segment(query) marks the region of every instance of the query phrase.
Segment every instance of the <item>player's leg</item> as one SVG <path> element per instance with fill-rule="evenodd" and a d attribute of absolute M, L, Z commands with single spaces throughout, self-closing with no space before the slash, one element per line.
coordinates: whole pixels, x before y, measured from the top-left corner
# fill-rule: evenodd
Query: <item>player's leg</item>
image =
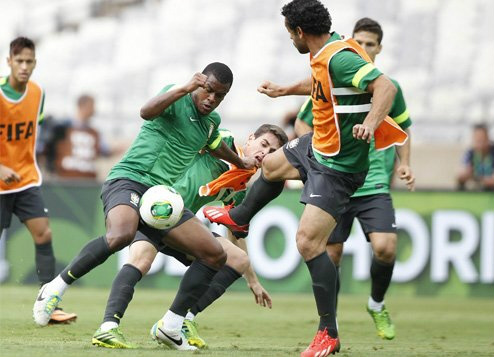
<path fill-rule="evenodd" d="M 24 223 L 31 234 L 35 245 L 35 257 L 36 269 L 40 283 L 42 285 L 52 280 L 55 274 L 55 259 L 52 246 L 52 233 L 49 225 L 49 221 L 47 217 L 39 217 L 25 220 Z"/>
<path fill-rule="evenodd" d="M 286 150 L 294 150 L 297 146 L 293 142 L 299 143 L 298 138 L 283 147 L 265 157 L 262 163 L 262 171 L 260 176 L 253 184 L 250 188 L 245 198 L 241 204 L 231 209 L 208 206 L 204 208 L 204 215 L 212 222 L 225 225 L 234 232 L 238 231 L 242 233 L 247 232 L 249 223 L 252 218 L 258 212 L 268 203 L 277 197 L 283 191 L 285 180 L 290 179 L 300 179 L 301 175 L 292 158 L 295 154 L 286 152 Z M 310 141 L 310 137 L 305 138 L 303 143 Z M 301 149 L 296 155 L 303 155 Z M 289 146 L 291 149 L 284 149 Z"/>
<path fill-rule="evenodd" d="M 394 210 L 391 198 L 389 194 L 375 194 L 377 195 L 363 196 L 360 204 L 358 218 L 362 226 L 367 238 L 371 242 L 373 253 L 370 271 L 371 281 L 371 293 L 368 300 L 367 310 L 373 319 L 376 327 L 377 333 L 382 339 L 393 339 L 395 336 L 395 328 L 384 303 L 384 296 L 389 287 L 393 272 L 396 253 L 397 240 Z"/>
<path fill-rule="evenodd" d="M 340 289 L 340 268 L 341 260 L 343 252 L 343 243 L 328 243 L 326 246 L 326 250 L 335 267 L 337 271 L 336 282 L 336 292 L 335 309 L 337 312 L 338 302 L 338 297 Z"/>
<path fill-rule="evenodd" d="M 137 204 L 140 197 L 148 187 L 128 180 L 114 180 L 106 182 L 103 186 L 102 196 L 106 218 L 106 234 L 92 240 L 86 244 L 68 266 L 53 280 L 41 288 L 33 309 L 33 314 L 37 324 L 43 326 L 47 324 L 47 314 L 57 306 L 66 290 L 73 282 L 104 262 L 115 252 L 130 244 L 134 238 L 139 222 L 139 217 Z"/>
<path fill-rule="evenodd" d="M 201 338 L 198 332 L 198 326 L 194 319 L 199 313 L 203 311 L 216 300 L 220 298 L 231 285 L 242 276 L 249 266 L 250 262 L 247 253 L 224 237 L 217 236 L 218 241 L 220 242 L 224 250 L 227 255 L 227 259 L 225 264 L 216 274 L 212 280 L 209 288 L 194 305 L 187 314 L 182 327 L 185 336 L 190 344 L 199 348 L 205 348 L 207 345 L 203 338 Z"/>
<path fill-rule="evenodd" d="M 217 272 L 226 263 L 226 255 L 221 245 L 203 223 L 187 209 L 183 214 L 192 217 L 184 223 L 171 229 L 162 242 L 179 251 L 183 252 L 196 258 L 184 275 L 174 300 L 169 309 L 164 315 L 151 329 L 151 336 L 160 343 L 164 343 L 172 349 L 196 349 L 189 345 L 181 329 L 187 312 L 200 298 L 208 289 L 211 281 Z"/>
<path fill-rule="evenodd" d="M 135 346 L 127 340 L 119 328 L 119 325 L 131 300 L 132 300 L 135 286 L 143 276 L 148 272 L 157 253 L 157 247 L 144 237 L 139 238 L 139 232 L 137 232 L 136 238 L 130 248 L 129 257 L 127 262 L 120 270 L 113 282 L 111 291 L 108 299 L 102 324 L 92 337 L 92 344 L 102 347 L 113 348 L 134 348 Z"/>

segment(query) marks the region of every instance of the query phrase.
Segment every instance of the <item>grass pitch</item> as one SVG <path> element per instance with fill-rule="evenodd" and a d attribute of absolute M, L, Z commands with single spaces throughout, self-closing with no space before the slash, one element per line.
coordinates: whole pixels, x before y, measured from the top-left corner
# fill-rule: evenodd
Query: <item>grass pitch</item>
<path fill-rule="evenodd" d="M 193 352 L 180 352 L 168 350 L 157 345 L 149 336 L 149 329 L 163 314 L 171 302 L 174 292 L 138 288 L 121 326 L 128 339 L 141 347 L 137 350 L 112 350 L 91 346 L 91 337 L 100 324 L 109 290 L 73 287 L 66 294 L 62 303 L 64 310 L 78 312 L 78 320 L 75 324 L 52 326 L 42 328 L 36 327 L 31 317 L 31 308 L 37 293 L 36 286 L 0 286 L 0 356 L 11 357 L 22 356 L 39 357 L 68 356 L 72 357 L 105 356 L 175 356 L 180 355 L 223 356 L 299 356 L 313 337 L 317 325 L 315 304 L 311 295 L 277 294 L 273 296 L 273 310 L 261 308 L 254 304 L 252 295 L 245 293 L 228 293 L 219 301 L 198 317 L 201 334 L 210 345 L 210 349 Z M 365 309 L 367 297 L 342 295 L 339 300 L 339 321 L 342 349 L 339 356 L 387 356 L 436 357 L 494 356 L 494 301 L 487 299 L 445 297 L 437 298 L 407 298 L 390 296 L 387 300 L 387 305 L 397 329 L 397 337 L 391 341 L 384 341 L 376 336 L 373 324 Z"/>

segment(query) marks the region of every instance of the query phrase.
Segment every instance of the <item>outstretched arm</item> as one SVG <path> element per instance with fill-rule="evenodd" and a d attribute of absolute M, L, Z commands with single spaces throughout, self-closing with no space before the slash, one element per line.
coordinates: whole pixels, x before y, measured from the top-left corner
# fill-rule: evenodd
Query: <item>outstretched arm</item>
<path fill-rule="evenodd" d="M 174 88 L 164 93 L 160 94 L 156 96 L 150 100 L 141 108 L 140 113 L 141 117 L 146 120 L 150 120 L 155 118 L 159 115 L 172 104 L 179 99 L 187 94 L 192 92 L 200 87 L 204 87 L 207 79 L 207 76 L 201 73 L 195 73 L 190 81 L 186 84 L 182 86 Z"/>
<path fill-rule="evenodd" d="M 305 79 L 295 83 L 283 86 L 274 83 L 270 81 L 265 81 L 261 83 L 257 90 L 261 93 L 273 98 L 290 95 L 311 95 L 311 78 L 309 77 Z"/>

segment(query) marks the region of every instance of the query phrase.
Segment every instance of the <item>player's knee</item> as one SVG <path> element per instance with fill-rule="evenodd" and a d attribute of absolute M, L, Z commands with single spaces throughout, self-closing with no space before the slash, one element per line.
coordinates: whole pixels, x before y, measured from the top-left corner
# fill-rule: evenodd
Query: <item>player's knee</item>
<path fill-rule="evenodd" d="M 51 228 L 47 225 L 46 227 L 38 232 L 35 233 L 33 237 L 37 245 L 38 244 L 43 244 L 51 242 L 52 238 L 52 232 Z"/>
<path fill-rule="evenodd" d="M 329 244 L 328 246 L 327 244 L 326 250 L 329 256 L 335 265 L 338 266 L 340 265 L 342 253 L 342 249 L 336 245 L 334 244 Z"/>
<path fill-rule="evenodd" d="M 318 246 L 315 243 L 313 239 L 309 236 L 308 232 L 299 229 L 297 233 L 296 238 L 297 247 L 299 252 L 305 260 L 311 259 L 312 258 L 316 255 Z"/>
<path fill-rule="evenodd" d="M 207 264 L 214 267 L 219 269 L 220 268 L 226 263 L 227 259 L 227 255 L 219 243 L 217 246 L 204 252 L 198 258 L 202 260 Z"/>
<path fill-rule="evenodd" d="M 109 247 L 112 252 L 118 251 L 129 245 L 135 237 L 135 231 L 131 230 L 121 230 L 117 231 L 111 231 L 107 232 L 106 237 L 107 242 Z"/>
<path fill-rule="evenodd" d="M 382 247 L 381 249 L 377 249 L 374 251 L 374 255 L 377 260 L 382 261 L 387 263 L 391 263 L 395 260 L 396 256 L 396 252 L 394 248 L 392 247 Z"/>
<path fill-rule="evenodd" d="M 268 155 L 263 159 L 262 164 L 262 174 L 266 180 L 270 181 L 274 181 L 277 179 L 276 174 L 277 162 L 273 159 L 273 155 Z"/>

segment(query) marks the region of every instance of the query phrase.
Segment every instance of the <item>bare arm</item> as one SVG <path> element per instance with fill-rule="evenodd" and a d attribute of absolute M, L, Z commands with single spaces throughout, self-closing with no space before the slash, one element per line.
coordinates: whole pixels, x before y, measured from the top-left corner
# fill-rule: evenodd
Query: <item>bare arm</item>
<path fill-rule="evenodd" d="M 261 306 L 266 307 L 272 308 L 272 300 L 269 294 L 260 283 L 256 274 L 254 270 L 250 264 L 244 273 L 244 277 L 246 280 L 248 286 L 254 295 L 256 303 Z M 240 248 L 248 254 L 245 239 L 238 239 L 228 230 L 228 239 L 234 244 Z"/>
<path fill-rule="evenodd" d="M 186 84 L 156 96 L 150 100 L 141 108 L 140 113 L 141 117 L 146 120 L 150 120 L 155 118 L 160 115 L 163 111 L 176 101 L 182 97 L 192 92 L 199 87 L 204 87 L 207 79 L 207 76 L 201 73 L 195 73 L 191 80 Z"/>
<path fill-rule="evenodd" d="M 353 136 L 358 139 L 366 141 L 370 143 L 376 129 L 388 114 L 391 108 L 397 90 L 393 83 L 385 76 L 381 75 L 370 83 L 367 87 L 367 91 L 373 94 L 373 100 L 371 109 L 364 120 L 363 124 L 358 124 L 353 127 Z"/>
<path fill-rule="evenodd" d="M 290 95 L 311 95 L 311 77 L 307 78 L 295 83 L 283 86 L 274 83 L 269 81 L 265 81 L 259 86 L 257 90 L 261 93 L 273 98 Z"/>
<path fill-rule="evenodd" d="M 313 131 L 313 128 L 308 124 L 302 120 L 298 118 L 297 118 L 295 122 L 294 129 L 295 133 L 297 137 L 300 137 L 308 133 Z"/>
<path fill-rule="evenodd" d="M 247 157 L 241 158 L 222 140 L 220 145 L 216 149 L 208 151 L 215 157 L 227 161 L 240 168 L 250 169 L 260 165 L 254 158 Z"/>
<path fill-rule="evenodd" d="M 408 136 L 408 140 L 401 146 L 396 146 L 396 150 L 399 158 L 400 159 L 400 163 L 396 170 L 400 179 L 405 181 L 406 186 L 410 191 L 414 191 L 415 187 L 415 177 L 410 167 L 410 160 L 411 134 L 408 128 L 404 130 Z"/>

